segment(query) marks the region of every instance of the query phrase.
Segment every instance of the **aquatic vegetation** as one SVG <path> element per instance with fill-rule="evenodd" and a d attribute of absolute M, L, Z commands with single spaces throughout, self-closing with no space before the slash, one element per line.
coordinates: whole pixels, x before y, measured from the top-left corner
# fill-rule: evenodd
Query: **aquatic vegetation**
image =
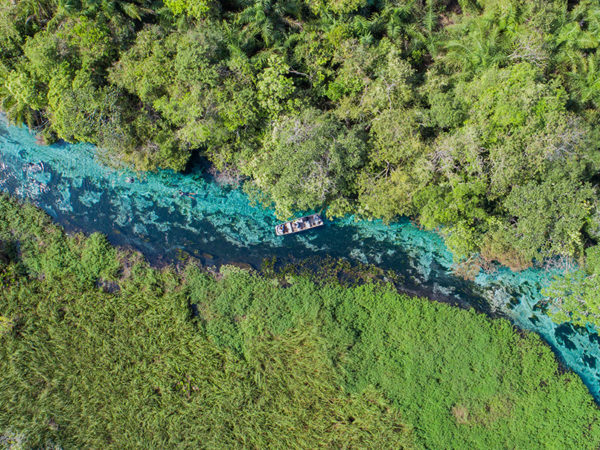
<path fill-rule="evenodd" d="M 554 276 L 562 273 L 559 267 L 545 270 L 531 268 L 517 273 L 499 265 L 489 271 L 478 271 L 473 282 L 455 276 L 455 261 L 439 235 L 421 229 L 407 219 L 388 224 L 378 221 L 361 221 L 351 216 L 329 222 L 318 232 L 283 238 L 275 235 L 273 228 L 277 221 L 272 210 L 252 204 L 242 190 L 218 184 L 195 168 L 185 175 L 164 171 L 137 176 L 133 173 L 108 167 L 97 162 L 93 146 L 61 144 L 40 147 L 32 133 L 25 128 L 3 126 L 0 121 L 0 188 L 20 198 L 27 199 L 42 208 L 67 229 L 102 232 L 115 244 L 130 246 L 141 251 L 153 263 L 159 265 L 179 261 L 185 253 L 213 266 L 229 263 L 244 263 L 259 269 L 265 258 L 276 257 L 281 264 L 315 258 L 345 258 L 353 264 L 373 265 L 396 273 L 405 292 L 508 317 L 520 328 L 537 332 L 549 343 L 563 363 L 580 375 L 596 399 L 600 399 L 600 345 L 595 330 L 553 322 L 547 313 L 546 300 L 541 293 Z M 194 198 L 178 195 L 179 190 L 195 193 Z M 45 170 L 34 169 L 41 163 Z"/>
<path fill-rule="evenodd" d="M 19 281 L 0 290 L 0 315 L 14 322 L 13 328 L 0 336 L 0 439 L 29 446 L 121 447 L 126 446 L 266 446 L 404 448 L 524 447 L 596 448 L 600 443 L 600 412 L 578 376 L 560 371 L 550 349 L 534 334 L 517 332 L 506 320 L 491 320 L 484 315 L 419 298 L 401 295 L 377 283 L 353 287 L 328 283 L 318 286 L 302 275 L 287 275 L 285 288 L 277 280 L 231 266 L 223 266 L 215 278 L 193 265 L 152 269 L 136 252 L 111 249 L 100 235 L 68 237 L 41 212 L 30 205 L 19 204 L 4 195 L 0 197 L 0 241 L 18 242 L 20 251 L 1 261 L 0 268 L 18 267 Z"/>

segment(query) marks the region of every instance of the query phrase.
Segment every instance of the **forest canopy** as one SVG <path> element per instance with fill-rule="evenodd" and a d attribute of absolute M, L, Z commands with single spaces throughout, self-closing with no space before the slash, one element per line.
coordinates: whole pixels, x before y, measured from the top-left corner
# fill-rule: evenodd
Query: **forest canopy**
<path fill-rule="evenodd" d="M 600 238 L 598 199 L 600 78 L 600 4 L 594 0 L 385 0 L 368 2 L 364 0 L 238 0 L 223 2 L 209 0 L 127 1 L 0 0 L 0 107 L 11 120 L 33 126 L 48 143 L 58 139 L 97 143 L 115 164 L 126 163 L 144 171 L 165 168 L 183 170 L 195 151 L 208 158 L 218 169 L 246 176 L 246 189 L 274 207 L 282 219 L 297 211 L 326 208 L 330 216 L 349 214 L 388 220 L 408 215 L 428 229 L 440 229 L 458 262 L 477 255 L 519 269 L 541 261 L 567 259 L 583 261 L 586 249 Z"/>

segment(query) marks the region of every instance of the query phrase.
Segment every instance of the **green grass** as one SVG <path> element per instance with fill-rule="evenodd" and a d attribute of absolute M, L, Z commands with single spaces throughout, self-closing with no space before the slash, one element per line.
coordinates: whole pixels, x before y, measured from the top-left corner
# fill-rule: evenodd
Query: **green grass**
<path fill-rule="evenodd" d="M 68 237 L 35 208 L 17 204 L 0 195 L 0 435 L 22 438 L 25 446 L 103 447 L 246 447 L 311 448 L 315 447 L 428 448 L 598 448 L 600 444 L 600 413 L 580 379 L 572 373 L 560 373 L 552 352 L 536 335 L 517 333 L 508 322 L 425 300 L 399 295 L 387 286 L 372 284 L 350 288 L 331 284 L 318 285 L 303 276 L 268 278 L 227 266 L 214 278 L 195 267 L 152 269 L 138 255 L 115 250 L 99 235 Z M 199 316 L 193 317 L 190 302 L 197 305 Z"/>

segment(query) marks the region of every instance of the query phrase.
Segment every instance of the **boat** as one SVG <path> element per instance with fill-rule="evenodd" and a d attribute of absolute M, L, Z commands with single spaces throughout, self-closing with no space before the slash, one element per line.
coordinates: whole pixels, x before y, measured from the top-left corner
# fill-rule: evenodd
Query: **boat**
<path fill-rule="evenodd" d="M 306 216 L 281 224 L 277 225 L 275 228 L 276 235 L 281 236 L 292 234 L 302 231 L 305 231 L 310 229 L 319 227 L 324 225 L 322 218 L 317 214 L 314 214 Z"/>

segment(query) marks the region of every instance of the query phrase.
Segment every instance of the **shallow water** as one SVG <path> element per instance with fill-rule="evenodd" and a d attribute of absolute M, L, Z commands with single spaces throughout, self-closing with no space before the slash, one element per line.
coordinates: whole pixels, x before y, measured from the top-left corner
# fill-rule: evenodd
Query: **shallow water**
<path fill-rule="evenodd" d="M 371 263 L 386 269 L 392 269 L 400 275 L 403 288 L 408 292 L 467 307 L 472 306 L 489 314 L 506 316 L 520 328 L 537 332 L 553 349 L 564 364 L 580 375 L 596 399 L 600 402 L 600 338 L 594 333 L 567 324 L 555 325 L 542 310 L 540 289 L 548 283 L 554 272 L 532 269 L 517 273 L 503 267 L 493 273 L 480 273 L 472 283 L 452 275 L 452 257 L 437 234 L 420 230 L 406 219 L 388 226 L 379 221 L 358 221 L 351 217 L 328 222 L 324 228 L 292 236 L 278 237 L 273 230 L 277 221 L 272 210 L 252 205 L 242 190 L 220 185 L 197 169 L 186 175 L 165 171 L 143 175 L 140 179 L 135 173 L 109 168 L 98 163 L 94 157 L 94 146 L 62 143 L 49 146 L 37 146 L 35 138 L 27 129 L 9 126 L 0 118 L 0 190 L 30 201 L 43 209 L 67 229 L 105 233 L 113 244 L 134 247 L 155 264 L 172 262 L 184 251 L 197 257 L 207 264 L 242 262 L 258 267 L 264 259 L 275 256 L 281 262 L 316 256 L 342 257 L 354 262 Z M 180 196 L 179 191 L 194 193 L 194 196 Z"/>

